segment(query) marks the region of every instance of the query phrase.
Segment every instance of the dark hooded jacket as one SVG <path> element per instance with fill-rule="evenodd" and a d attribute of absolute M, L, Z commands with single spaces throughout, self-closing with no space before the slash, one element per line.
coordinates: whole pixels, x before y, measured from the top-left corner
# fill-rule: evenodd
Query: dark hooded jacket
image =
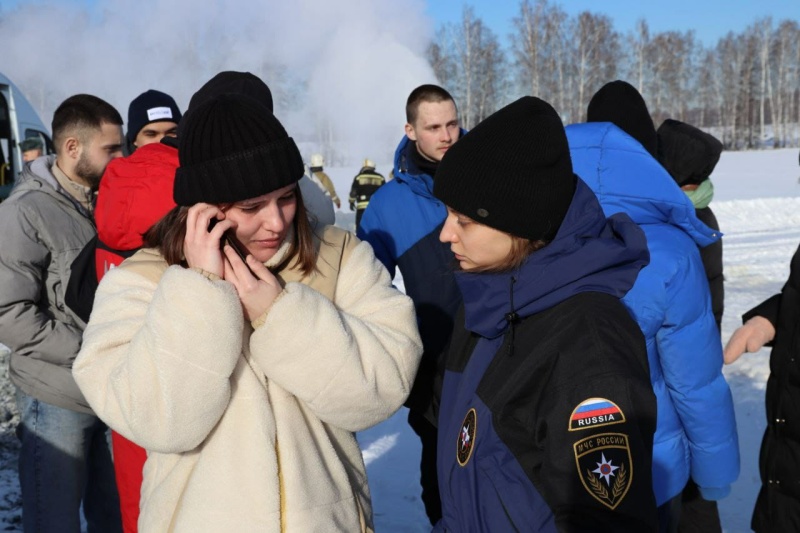
<path fill-rule="evenodd" d="M 478 531 L 655 531 L 656 508 L 651 475 L 651 458 L 656 419 L 656 403 L 651 384 L 643 335 L 619 299 L 631 288 L 640 269 L 649 261 L 644 234 L 625 214 L 606 219 L 594 194 L 579 178 L 573 200 L 554 241 L 532 254 L 518 270 L 497 274 L 459 272 L 455 275 L 465 301 L 437 384 L 438 432 L 438 473 L 444 515 L 436 530 L 465 532 Z"/>
<path fill-rule="evenodd" d="M 700 254 L 710 289 L 712 309 L 718 329 L 721 331 L 721 324 L 724 311 L 724 285 L 723 262 L 723 247 L 722 238 L 705 247 L 700 249 Z M 716 232 L 720 232 L 720 227 L 715 215 L 709 206 L 704 208 L 695 210 L 697 218 L 707 226 Z"/>
<path fill-rule="evenodd" d="M 767 425 L 761 447 L 759 463 L 762 486 L 755 507 L 751 527 L 756 533 L 780 533 L 800 530 L 800 430 L 800 332 L 800 247 L 792 257 L 789 277 L 781 292 L 775 295 L 748 312 L 742 317 L 744 322 L 757 315 L 770 321 L 776 330 L 770 360 L 770 375 L 767 383 L 766 400 Z"/>

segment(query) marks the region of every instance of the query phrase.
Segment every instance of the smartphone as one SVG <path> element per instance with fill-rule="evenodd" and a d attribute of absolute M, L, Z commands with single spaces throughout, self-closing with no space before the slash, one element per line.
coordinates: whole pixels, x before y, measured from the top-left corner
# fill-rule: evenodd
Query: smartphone
<path fill-rule="evenodd" d="M 228 232 L 226 231 L 223 235 L 219 242 L 219 247 L 221 251 L 228 239 L 227 238 Z M 217 223 L 219 221 L 215 218 L 212 218 L 209 222 L 209 224 L 207 230 L 209 232 L 211 232 Z"/>
<path fill-rule="evenodd" d="M 235 237 L 232 230 L 229 229 L 225 232 L 220 240 L 220 250 L 223 250 L 225 243 L 229 244 L 245 265 L 250 270 L 248 264 L 247 266 L 246 258 L 249 253 L 243 245 Z M 208 230 L 210 232 L 218 221 L 216 218 L 212 218 L 209 223 Z"/>
<path fill-rule="evenodd" d="M 227 230 L 223 235 L 223 241 L 227 242 L 246 265 L 246 258 L 249 253 L 246 249 L 236 238 L 230 230 Z"/>

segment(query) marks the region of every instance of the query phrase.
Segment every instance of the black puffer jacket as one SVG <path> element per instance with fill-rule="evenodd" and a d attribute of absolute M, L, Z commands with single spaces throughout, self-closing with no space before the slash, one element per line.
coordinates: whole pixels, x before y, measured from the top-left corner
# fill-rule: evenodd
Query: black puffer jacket
<path fill-rule="evenodd" d="M 708 281 L 711 294 L 712 309 L 718 329 L 721 329 L 721 325 L 724 309 L 724 288 L 723 265 L 723 249 L 722 238 L 704 248 L 700 248 L 700 253 Z M 718 232 L 720 229 L 719 224 L 710 206 L 702 209 L 696 209 L 697 218 L 712 229 Z"/>
<path fill-rule="evenodd" d="M 767 426 L 762 444 L 759 462 L 762 487 L 757 500 L 751 526 L 756 533 L 779 533 L 800 531 L 800 248 L 792 258 L 790 275 L 780 294 L 775 295 L 744 315 L 744 322 L 756 315 L 770 320 L 776 330 L 770 361 L 771 373 L 767 383 L 766 402 Z"/>

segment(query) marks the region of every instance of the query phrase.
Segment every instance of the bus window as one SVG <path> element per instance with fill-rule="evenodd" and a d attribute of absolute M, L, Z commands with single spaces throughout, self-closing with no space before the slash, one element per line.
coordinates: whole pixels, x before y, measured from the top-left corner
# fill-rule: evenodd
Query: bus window
<path fill-rule="evenodd" d="M 51 139 L 46 133 L 33 129 L 25 129 L 25 139 L 32 138 L 38 138 L 42 143 L 44 147 L 44 155 L 56 153 Z"/>

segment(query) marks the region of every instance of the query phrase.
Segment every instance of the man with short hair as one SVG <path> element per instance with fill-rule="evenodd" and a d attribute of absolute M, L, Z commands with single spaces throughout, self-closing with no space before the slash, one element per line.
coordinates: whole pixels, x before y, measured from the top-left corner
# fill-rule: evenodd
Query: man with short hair
<path fill-rule="evenodd" d="M 92 213 L 94 197 L 107 164 L 122 153 L 122 118 L 105 100 L 81 93 L 65 100 L 55 111 L 52 126 L 56 154 L 37 159 L 25 167 L 9 198 L 0 205 L 0 250 L 0 342 L 11 350 L 9 375 L 15 387 L 20 416 L 17 434 L 20 440 L 19 473 L 22 494 L 24 531 L 81 532 L 80 510 L 82 506 L 89 532 L 121 532 L 119 506 L 105 424 L 93 414 L 71 375 L 71 367 L 81 345 L 84 323 L 63 303 L 72 261 L 95 232 Z"/>
<path fill-rule="evenodd" d="M 371 198 L 357 229 L 358 237 L 372 244 L 376 256 L 387 268 L 393 278 L 397 267 L 401 270 L 407 294 L 414 300 L 424 350 L 421 365 L 406 405 L 409 409 L 408 422 L 422 441 L 421 473 L 422 499 L 431 523 L 435 524 L 442 515 L 436 475 L 436 429 L 424 416 L 431 401 L 437 362 L 449 339 L 455 314 L 462 299 L 453 275 L 453 261 L 449 246 L 439 242 L 439 234 L 447 213 L 445 205 L 433 196 L 433 178 L 437 167 L 446 152 L 462 135 L 455 102 L 447 90 L 435 85 L 422 85 L 413 90 L 407 100 L 405 134 L 395 153 L 393 173 L 395 179 L 380 187 Z"/>
<path fill-rule="evenodd" d="M 22 158 L 23 162 L 30 162 L 43 155 L 43 144 L 40 138 L 35 137 L 31 137 L 24 140 L 20 143 L 20 149 L 22 153 Z"/>
<path fill-rule="evenodd" d="M 135 149 L 151 143 L 160 142 L 163 137 L 177 137 L 178 124 L 181 119 L 181 113 L 175 101 L 171 96 L 156 90 L 150 89 L 136 97 L 129 105 L 126 139 L 128 144 L 128 152 L 132 154 Z"/>
<path fill-rule="evenodd" d="M 107 166 L 96 199 L 95 222 L 98 234 L 88 242 L 72 267 L 71 277 L 66 293 L 66 303 L 84 322 L 88 322 L 99 280 L 106 271 L 119 265 L 122 261 L 136 252 L 142 241 L 141 237 L 154 223 L 175 206 L 172 196 L 172 184 L 178 163 L 177 152 L 177 132 L 182 113 L 172 97 L 162 92 L 151 89 L 136 97 L 129 105 L 127 141 L 130 154 L 112 162 Z"/>
<path fill-rule="evenodd" d="M 95 213 L 97 236 L 89 241 L 73 263 L 65 297 L 66 305 L 85 322 L 89 320 L 99 282 L 106 272 L 134 254 L 142 245 L 144 233 L 175 206 L 172 193 L 175 172 L 178 166 L 177 133 L 181 112 L 171 97 L 158 91 L 149 90 L 132 101 L 129 107 L 129 127 L 127 139 L 133 152 L 126 157 L 115 159 L 107 167 L 98 192 Z M 146 451 L 116 432 L 112 432 L 112 450 L 124 532 L 135 533 L 137 529 L 143 465 L 146 459 Z"/>

